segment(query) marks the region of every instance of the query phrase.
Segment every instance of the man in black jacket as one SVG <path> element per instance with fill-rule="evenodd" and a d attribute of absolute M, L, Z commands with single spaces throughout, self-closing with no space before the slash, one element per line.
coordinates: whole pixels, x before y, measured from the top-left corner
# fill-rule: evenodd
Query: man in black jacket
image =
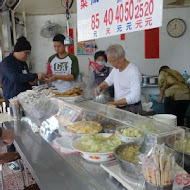
<path fill-rule="evenodd" d="M 4 59 L 2 61 L 0 64 L 1 79 L 2 85 L 3 95 L 6 103 L 6 107 L 10 106 L 9 105 L 9 99 L 14 97 L 18 95 L 20 93 L 33 88 L 30 87 L 35 84 L 37 79 L 42 80 L 44 79 L 44 75 L 41 73 L 30 73 L 26 62 L 25 62 L 28 58 L 31 52 L 31 46 L 29 42 L 27 41 L 25 37 L 20 37 L 17 41 L 14 48 L 14 52 Z M 7 165 L 14 171 L 19 171 L 20 169 L 17 163 L 16 162 L 12 162 Z M 7 146 L 7 152 L 14 152 L 15 148 L 13 144 L 9 146 Z"/>
<path fill-rule="evenodd" d="M 6 104 L 7 108 L 9 105 L 9 99 L 14 97 L 18 95 L 21 92 L 32 89 L 31 88 L 31 86 L 35 84 L 37 79 L 42 80 L 44 76 L 42 73 L 30 73 L 27 65 L 26 61 L 31 52 L 31 46 L 29 42 L 27 41 L 25 37 L 22 37 L 18 39 L 16 44 L 14 48 L 14 52 L 4 59 L 2 61 L 0 64 L 1 76 L 3 94 Z"/>

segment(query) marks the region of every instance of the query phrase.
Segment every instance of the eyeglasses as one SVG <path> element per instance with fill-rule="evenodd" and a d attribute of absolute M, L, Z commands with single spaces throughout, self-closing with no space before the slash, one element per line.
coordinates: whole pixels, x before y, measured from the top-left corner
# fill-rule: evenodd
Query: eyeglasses
<path fill-rule="evenodd" d="M 31 56 L 31 51 L 24 51 L 25 55 L 29 56 L 30 54 Z"/>

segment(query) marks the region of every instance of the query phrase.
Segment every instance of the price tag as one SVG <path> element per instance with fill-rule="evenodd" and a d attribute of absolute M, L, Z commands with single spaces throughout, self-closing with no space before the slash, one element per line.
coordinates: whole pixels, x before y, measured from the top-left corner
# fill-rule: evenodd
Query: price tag
<path fill-rule="evenodd" d="M 184 187 L 190 185 L 190 174 L 179 174 L 181 175 L 177 175 L 175 178 L 175 182 L 176 182 L 178 186 Z"/>
<path fill-rule="evenodd" d="M 149 29 L 158 27 L 162 26 L 163 0 L 77 0 L 77 14 L 78 36 L 78 41 L 82 41 L 99 38 L 117 35 L 120 34 Z"/>

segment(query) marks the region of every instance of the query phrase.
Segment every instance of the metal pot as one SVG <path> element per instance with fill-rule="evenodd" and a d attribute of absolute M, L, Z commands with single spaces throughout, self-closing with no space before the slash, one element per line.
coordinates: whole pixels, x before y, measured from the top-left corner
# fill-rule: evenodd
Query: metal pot
<path fill-rule="evenodd" d="M 151 85 L 155 85 L 158 84 L 158 77 L 149 77 L 149 81 L 147 82 Z"/>
<path fill-rule="evenodd" d="M 139 143 L 135 142 L 131 142 L 133 143 L 127 143 L 119 145 L 114 151 L 114 154 L 117 159 L 118 159 L 122 174 L 127 177 L 138 180 L 141 176 L 142 178 L 142 164 L 137 164 L 121 159 L 118 154 L 118 151 L 122 149 L 126 146 L 135 145 L 139 145 Z"/>
<path fill-rule="evenodd" d="M 167 138 L 166 141 L 167 145 L 171 148 L 175 150 L 177 154 L 177 158 L 176 161 L 178 164 L 183 166 L 183 160 L 184 162 L 184 168 L 189 174 L 190 172 L 190 153 L 188 152 L 183 152 L 183 144 L 180 145 L 182 145 L 181 149 L 179 149 L 176 147 L 175 146 L 176 139 L 175 136 L 171 136 Z M 185 138 L 189 138 L 190 136 L 190 129 L 185 127 L 181 127 L 181 128 L 185 129 Z M 184 160 L 183 158 L 184 155 Z"/>
<path fill-rule="evenodd" d="M 148 76 L 143 75 L 142 78 L 142 85 L 145 86 L 148 84 Z"/>
<path fill-rule="evenodd" d="M 173 183 L 172 183 L 168 185 L 163 186 L 159 185 L 161 186 L 155 185 L 154 185 L 146 181 L 145 180 L 145 184 L 146 190 L 172 190 L 173 186 Z"/>

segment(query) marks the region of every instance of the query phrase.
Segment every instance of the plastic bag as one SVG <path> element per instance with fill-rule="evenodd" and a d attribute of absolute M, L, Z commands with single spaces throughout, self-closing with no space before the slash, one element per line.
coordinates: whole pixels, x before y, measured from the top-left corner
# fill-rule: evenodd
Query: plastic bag
<path fill-rule="evenodd" d="M 36 92 L 32 90 L 27 90 L 29 91 L 23 92 L 21 93 L 17 96 L 21 105 L 26 113 L 31 116 L 39 119 L 45 116 L 46 112 L 49 108 L 51 105 L 50 99 L 42 94 L 43 93 Z"/>

